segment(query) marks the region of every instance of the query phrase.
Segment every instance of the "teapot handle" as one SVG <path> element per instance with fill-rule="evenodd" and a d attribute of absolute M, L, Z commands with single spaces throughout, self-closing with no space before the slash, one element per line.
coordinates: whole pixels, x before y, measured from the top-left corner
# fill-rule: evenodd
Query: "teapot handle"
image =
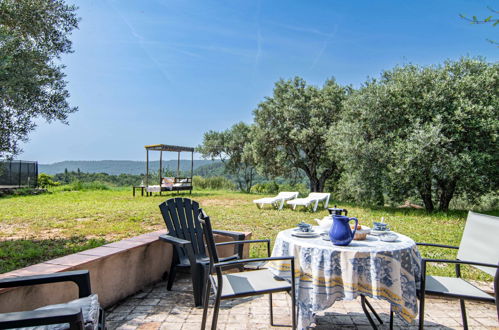
<path fill-rule="evenodd" d="M 351 220 L 355 220 L 355 226 L 352 232 L 352 237 L 355 236 L 356 231 L 357 229 L 358 223 L 358 219 L 354 217 L 350 218 L 349 219 L 349 223 Z"/>

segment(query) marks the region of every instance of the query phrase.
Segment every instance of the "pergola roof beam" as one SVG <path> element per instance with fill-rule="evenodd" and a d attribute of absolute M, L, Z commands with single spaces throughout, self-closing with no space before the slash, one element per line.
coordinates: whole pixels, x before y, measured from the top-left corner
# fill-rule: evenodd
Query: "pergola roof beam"
<path fill-rule="evenodd" d="M 179 146 L 161 144 L 157 144 L 155 145 L 147 145 L 144 147 L 148 150 L 162 151 L 181 152 L 194 152 L 196 148 Z"/>

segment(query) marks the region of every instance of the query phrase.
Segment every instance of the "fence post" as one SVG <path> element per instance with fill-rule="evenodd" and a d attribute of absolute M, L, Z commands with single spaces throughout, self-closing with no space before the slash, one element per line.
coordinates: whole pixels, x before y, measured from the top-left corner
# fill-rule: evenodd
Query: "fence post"
<path fill-rule="evenodd" d="M 18 185 L 19 189 L 21 187 L 22 171 L 22 164 L 20 160 L 19 162 L 19 172 Z"/>
<path fill-rule="evenodd" d="M 36 161 L 34 162 L 35 168 L 35 179 L 34 186 L 35 188 L 38 187 L 38 162 Z"/>

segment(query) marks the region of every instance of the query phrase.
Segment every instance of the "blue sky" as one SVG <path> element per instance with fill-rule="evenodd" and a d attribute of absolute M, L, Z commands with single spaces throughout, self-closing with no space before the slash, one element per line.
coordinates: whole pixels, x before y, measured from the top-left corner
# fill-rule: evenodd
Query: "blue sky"
<path fill-rule="evenodd" d="M 471 25 L 459 18 L 459 14 L 487 16 L 487 5 L 495 6 L 496 2 L 447 0 L 417 1 L 307 1 L 278 0 L 242 1 L 87 0 L 74 2 L 79 6 L 80 26 L 72 35 L 74 53 L 64 56 L 71 104 L 79 107 L 79 111 L 69 116 L 69 125 L 39 121 L 37 129 L 23 146 L 24 152 L 17 158 L 49 163 L 65 160 L 145 160 L 144 145 L 160 143 L 190 146 L 198 146 L 207 130 L 223 130 L 240 121 L 252 122 L 252 112 L 265 96 L 270 96 L 275 82 L 281 78 L 302 77 L 311 84 L 322 85 L 327 78 L 335 77 L 340 84 L 351 84 L 357 87 L 369 77 L 374 77 L 396 65 L 411 63 L 425 65 L 442 63 L 445 59 L 457 59 L 462 56 L 484 56 L 490 62 L 498 61 L 499 49 L 484 39 L 498 39 L 499 27 Z"/>

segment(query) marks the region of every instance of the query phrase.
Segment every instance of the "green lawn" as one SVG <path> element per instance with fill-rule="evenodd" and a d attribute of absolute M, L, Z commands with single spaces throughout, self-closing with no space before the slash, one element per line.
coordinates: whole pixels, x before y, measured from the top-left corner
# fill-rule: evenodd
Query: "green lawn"
<path fill-rule="evenodd" d="M 143 233 L 165 228 L 158 206 L 161 202 L 174 195 L 146 197 L 132 197 L 131 188 L 94 191 L 58 191 L 43 195 L 0 198 L 0 273 L 104 244 Z M 259 210 L 252 202 L 258 195 L 221 191 L 196 191 L 189 197 L 198 201 L 210 216 L 216 229 L 243 231 L 251 231 L 254 238 L 274 238 L 279 231 L 294 226 L 302 220 L 315 225 L 314 218 L 323 218 L 328 212 L 324 210 L 314 213 L 287 209 L 279 211 L 269 209 Z M 349 215 L 357 217 L 362 224 L 371 226 L 373 221 L 379 221 L 383 216 L 393 230 L 408 235 L 416 241 L 458 245 L 460 240 L 467 212 L 461 211 L 427 214 L 424 210 L 399 209 L 380 207 L 366 207 L 338 202 L 338 206 L 349 210 Z M 455 252 L 432 248 L 420 249 L 424 256 L 439 258 L 453 258 Z M 442 265 L 433 266 L 433 273 L 442 275 L 453 273 L 453 267 Z M 250 252 L 254 256 L 262 256 L 265 252 L 264 246 L 259 247 L 255 245 Z M 477 279 L 489 279 L 480 273 L 469 270 L 468 276 Z M 499 216 L 499 211 L 487 213 Z"/>

